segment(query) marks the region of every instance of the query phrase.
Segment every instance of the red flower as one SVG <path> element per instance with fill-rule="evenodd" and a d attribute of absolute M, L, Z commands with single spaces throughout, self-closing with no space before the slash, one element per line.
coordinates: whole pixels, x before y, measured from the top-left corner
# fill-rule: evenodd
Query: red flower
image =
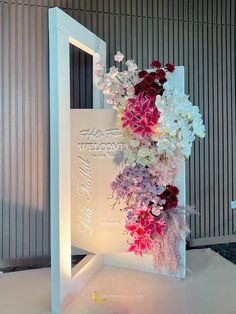
<path fill-rule="evenodd" d="M 142 70 L 138 72 L 138 76 L 139 78 L 143 78 L 144 76 L 148 74 L 148 72 L 146 70 Z"/>
<path fill-rule="evenodd" d="M 164 77 L 162 78 L 160 78 L 159 81 L 162 85 L 163 84 L 168 80 Z"/>
<path fill-rule="evenodd" d="M 164 92 L 164 89 L 162 87 L 160 90 L 159 88 L 158 94 L 162 96 Z"/>
<path fill-rule="evenodd" d="M 150 66 L 154 68 L 159 68 L 163 65 L 157 60 L 153 60 Z"/>
<path fill-rule="evenodd" d="M 156 72 L 150 72 L 149 75 L 152 75 L 155 79 L 156 77 Z"/>
<path fill-rule="evenodd" d="M 164 69 L 160 68 L 156 70 L 156 75 L 158 79 L 165 78 L 166 74 L 166 71 Z"/>
<path fill-rule="evenodd" d="M 158 88 L 154 86 L 149 86 L 147 89 L 146 94 L 148 98 L 152 98 L 157 96 L 158 94 Z"/>
<path fill-rule="evenodd" d="M 154 82 L 155 78 L 155 76 L 154 75 L 150 73 L 151 74 L 146 75 L 143 81 L 146 85 L 150 85 Z"/>
<path fill-rule="evenodd" d="M 147 88 L 146 94 L 148 98 L 154 98 L 158 95 L 162 95 L 164 91 L 164 90 L 161 85 L 157 84 L 158 83 L 154 82 Z"/>
<path fill-rule="evenodd" d="M 166 198 L 166 202 L 163 207 L 164 210 L 173 209 L 171 208 L 176 208 L 178 204 L 178 199 L 175 195 L 171 195 Z"/>
<path fill-rule="evenodd" d="M 145 83 L 144 82 L 141 82 L 137 83 L 134 87 L 136 96 L 137 95 L 141 92 L 144 91 L 145 91 L 146 87 L 147 87 Z"/>
<path fill-rule="evenodd" d="M 170 209 L 175 208 L 178 206 L 178 200 L 177 196 L 179 192 L 179 190 L 176 186 L 172 185 L 168 185 L 167 187 L 166 185 L 166 190 L 160 195 L 161 199 L 164 199 L 166 201 L 164 205 L 163 204 L 163 209 L 166 210 Z"/>
<path fill-rule="evenodd" d="M 175 68 L 173 64 L 167 63 L 166 66 L 166 70 L 172 73 L 174 72 Z"/>
<path fill-rule="evenodd" d="M 176 196 L 179 194 L 179 190 L 177 186 L 171 185 L 167 185 L 167 188 L 170 193 Z"/>
<path fill-rule="evenodd" d="M 161 87 L 161 85 L 157 84 L 159 83 L 154 82 L 153 81 L 152 86 L 158 89 L 162 88 Z"/>

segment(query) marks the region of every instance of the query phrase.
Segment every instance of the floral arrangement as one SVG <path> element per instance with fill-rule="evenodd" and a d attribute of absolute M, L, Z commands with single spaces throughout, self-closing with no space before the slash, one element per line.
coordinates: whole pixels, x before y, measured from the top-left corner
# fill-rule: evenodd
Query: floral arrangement
<path fill-rule="evenodd" d="M 111 184 L 113 196 L 118 204 L 125 204 L 121 209 L 126 212 L 126 221 L 125 228 L 130 236 L 128 243 L 128 251 L 141 255 L 145 253 L 153 254 L 154 268 L 158 269 L 165 267 L 169 272 L 176 273 L 181 266 L 181 260 L 179 254 L 179 244 L 184 238 L 189 229 L 185 221 L 185 215 L 190 209 L 177 206 L 179 190 L 175 183 L 177 177 L 181 170 L 181 165 L 184 159 L 190 157 L 192 144 L 196 137 L 203 138 L 206 134 L 199 108 L 191 103 L 187 95 L 173 87 L 168 78 L 175 70 L 174 66 L 168 63 L 163 67 L 159 60 L 154 60 L 151 64 L 152 71 L 140 70 L 132 59 L 124 62 L 124 56 L 119 50 L 114 57 L 115 61 L 121 63 L 125 66 L 125 70 L 120 71 L 114 66 L 107 72 L 103 64 L 97 63 L 97 75 L 100 79 L 98 85 L 106 97 L 106 101 L 117 111 L 118 122 L 128 143 L 128 149 L 124 152 L 126 165 Z"/>

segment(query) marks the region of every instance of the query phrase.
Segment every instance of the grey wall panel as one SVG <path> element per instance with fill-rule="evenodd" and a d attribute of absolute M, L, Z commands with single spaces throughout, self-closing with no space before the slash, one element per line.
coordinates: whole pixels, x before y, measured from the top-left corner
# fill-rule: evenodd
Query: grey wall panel
<path fill-rule="evenodd" d="M 48 96 L 48 41 L 47 18 L 47 8 L 34 6 L 9 4 L 4 1 L 0 3 L 1 13 L 1 42 L 0 46 L 2 70 L 1 75 L 1 153 L 0 161 L 1 168 L 1 200 L 0 219 L 1 223 L 0 232 L 0 259 L 10 259 L 33 256 L 49 255 L 49 180 L 48 175 L 49 171 Z"/>
<path fill-rule="evenodd" d="M 50 254 L 49 235 L 49 133 L 48 74 L 48 41 L 47 18 L 48 7 L 58 6 L 106 41 L 108 46 L 108 67 L 114 64 L 113 55 L 118 50 L 135 59 L 140 67 L 147 68 L 153 58 L 157 58 L 164 63 L 169 62 L 185 66 L 186 91 L 193 102 L 197 104 L 203 114 L 207 129 L 207 135 L 204 141 L 195 141 L 191 158 L 187 163 L 187 203 L 195 204 L 200 214 L 190 218 L 191 228 L 191 245 L 231 241 L 235 241 L 236 217 L 230 206 L 231 200 L 236 200 L 236 163 L 235 90 L 235 0 L 81 0 L 77 1 L 55 0 L 45 1 L 33 0 L 1 0 L 0 5 L 0 89 L 0 129 L 1 134 L 0 157 L 0 259 L 10 259 L 33 256 L 44 256 Z M 89 106 L 91 102 L 91 80 L 82 67 L 83 63 L 91 67 L 91 60 L 83 54 L 73 51 L 72 56 L 71 74 L 73 78 L 72 107 L 80 107 Z"/>

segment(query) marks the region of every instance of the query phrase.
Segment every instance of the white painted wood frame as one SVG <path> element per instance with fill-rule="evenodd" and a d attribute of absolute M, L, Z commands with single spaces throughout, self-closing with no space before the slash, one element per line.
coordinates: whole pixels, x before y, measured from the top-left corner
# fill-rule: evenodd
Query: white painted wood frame
<path fill-rule="evenodd" d="M 100 61 L 105 64 L 106 58 L 106 43 L 61 10 L 57 8 L 53 8 L 49 10 L 49 51 L 50 73 L 50 200 L 51 222 L 51 273 L 52 311 L 59 314 L 67 304 L 103 263 L 103 257 L 98 255 L 94 256 L 87 256 L 85 260 L 76 267 L 77 274 L 72 274 L 71 263 L 71 197 L 70 162 L 71 158 L 70 153 L 70 103 L 69 44 L 73 44 L 93 56 L 93 90 L 94 108 L 103 108 L 103 98 L 97 86 L 95 71 L 95 64 Z"/>

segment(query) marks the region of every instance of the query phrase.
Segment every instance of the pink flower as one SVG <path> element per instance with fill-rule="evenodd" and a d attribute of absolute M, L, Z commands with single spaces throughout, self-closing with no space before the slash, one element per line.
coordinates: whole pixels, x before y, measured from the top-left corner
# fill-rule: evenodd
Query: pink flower
<path fill-rule="evenodd" d="M 101 70 L 96 70 L 95 72 L 97 77 L 102 77 L 103 75 L 103 71 Z"/>
<path fill-rule="evenodd" d="M 148 211 L 150 210 L 142 210 L 136 210 L 135 217 L 137 217 L 138 224 L 137 222 L 130 225 L 127 225 L 126 228 L 127 230 L 131 231 L 131 235 L 137 234 L 137 231 L 141 226 L 142 232 L 139 231 L 139 236 L 143 233 L 146 234 L 144 233 L 150 234 L 151 237 L 159 236 L 163 236 L 164 234 L 164 229 L 166 228 L 166 224 L 165 224 L 163 219 L 162 218 L 158 220 Z"/>
<path fill-rule="evenodd" d="M 129 99 L 129 104 L 125 110 L 123 115 L 121 119 L 122 121 L 122 128 L 129 127 L 133 133 L 141 135 L 143 137 L 154 133 L 153 128 L 158 122 L 160 114 L 156 106 L 153 98 L 145 98 L 143 93 L 139 93 L 136 99 Z"/>
<path fill-rule="evenodd" d="M 143 137 L 153 134 L 154 132 L 152 128 L 153 124 L 147 121 L 147 118 L 146 120 L 144 116 L 142 119 L 135 123 L 135 125 L 132 129 L 134 133 L 141 135 Z"/>
<path fill-rule="evenodd" d="M 109 74 L 112 79 L 113 79 L 117 76 L 118 72 L 118 69 L 113 66 L 111 67 L 110 67 L 109 71 L 108 75 Z"/>
<path fill-rule="evenodd" d="M 132 128 L 134 123 L 138 122 L 138 120 L 135 114 L 133 114 L 135 113 L 129 110 L 130 109 L 125 109 L 124 113 L 121 119 L 122 123 L 122 128 L 124 128 L 128 126 L 131 128 Z"/>
<path fill-rule="evenodd" d="M 96 64 L 96 68 L 97 70 L 101 70 L 104 69 L 104 65 L 100 62 L 97 62 Z"/>
<path fill-rule="evenodd" d="M 151 250 L 155 243 L 155 241 L 150 238 L 146 233 L 135 238 L 133 243 L 128 243 L 130 244 L 127 251 L 129 252 L 133 252 L 137 255 L 142 255 L 146 251 L 147 251 Z"/>
<path fill-rule="evenodd" d="M 156 220 L 153 216 L 152 218 L 154 219 L 148 221 L 146 226 L 144 228 L 145 232 L 150 234 L 151 237 L 156 236 L 160 236 L 161 238 L 164 234 L 164 229 L 166 228 L 166 224 L 165 224 L 163 219 L 162 218 L 158 220 Z"/>
<path fill-rule="evenodd" d="M 125 227 L 129 232 L 130 230 L 130 233 L 133 237 L 133 235 L 137 235 L 139 236 L 144 234 L 145 233 L 143 228 L 142 227 L 139 223 L 133 222 L 135 223 L 129 224 L 128 223 Z"/>
<path fill-rule="evenodd" d="M 123 60 L 124 56 L 120 51 L 117 51 L 116 55 L 114 56 L 114 60 L 118 62 L 121 62 Z"/>
<path fill-rule="evenodd" d="M 141 209 L 136 211 L 135 213 L 135 217 L 139 218 L 138 219 L 139 224 L 142 226 L 144 226 L 147 222 L 148 221 L 153 220 L 153 216 L 150 213 L 148 209 L 148 208 L 145 210 Z"/>

